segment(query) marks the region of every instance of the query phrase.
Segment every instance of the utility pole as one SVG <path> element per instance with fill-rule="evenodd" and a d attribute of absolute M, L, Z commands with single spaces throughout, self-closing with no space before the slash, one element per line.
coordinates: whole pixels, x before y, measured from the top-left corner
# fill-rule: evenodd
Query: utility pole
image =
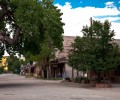
<path fill-rule="evenodd" d="M 74 68 L 72 66 L 72 80 L 74 80 Z M 73 64 L 73 66 L 74 66 L 74 65 Z"/>
<path fill-rule="evenodd" d="M 91 16 L 90 18 L 90 31 L 89 29 L 90 33 L 90 44 L 91 45 L 90 48 L 91 46 L 90 50 L 91 48 L 90 52 L 92 56 L 92 43 L 93 45 L 92 41 L 93 35 L 93 30 L 92 25 L 93 27 L 93 21 Z M 91 72 L 92 66 L 92 62 L 91 62 L 90 75 L 90 81 L 92 78 Z"/>
<path fill-rule="evenodd" d="M 93 32 L 92 28 L 93 22 L 92 17 L 90 17 L 90 23 L 91 31 L 90 29 L 91 33 L 91 40 L 92 38 Z"/>
<path fill-rule="evenodd" d="M 93 23 L 92 17 L 90 17 L 90 31 L 89 29 L 90 34 L 90 38 L 91 48 L 91 53 L 92 51 L 92 43 L 93 31 L 92 27 Z"/>

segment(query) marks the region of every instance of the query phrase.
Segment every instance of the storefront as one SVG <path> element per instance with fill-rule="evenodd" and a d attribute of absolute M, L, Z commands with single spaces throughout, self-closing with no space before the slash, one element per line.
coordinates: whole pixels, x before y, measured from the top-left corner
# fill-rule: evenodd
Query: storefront
<path fill-rule="evenodd" d="M 65 71 L 65 63 L 68 61 L 64 58 L 59 58 L 59 59 L 52 61 L 51 62 L 51 77 L 56 78 L 62 78 L 62 76 Z"/>

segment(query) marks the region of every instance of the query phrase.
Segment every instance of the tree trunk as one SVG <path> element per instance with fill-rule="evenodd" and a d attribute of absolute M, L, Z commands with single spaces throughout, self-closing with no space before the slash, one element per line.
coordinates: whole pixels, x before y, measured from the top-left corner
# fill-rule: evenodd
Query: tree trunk
<path fill-rule="evenodd" d="M 85 77 L 85 72 L 83 70 L 83 77 Z"/>
<path fill-rule="evenodd" d="M 79 72 L 77 68 L 77 76 L 79 76 Z"/>
<path fill-rule="evenodd" d="M 72 68 L 72 81 L 74 78 L 74 68 Z"/>
<path fill-rule="evenodd" d="M 101 81 L 101 76 L 100 78 L 101 72 L 99 72 L 101 71 L 97 72 L 97 82 L 100 83 Z"/>
<path fill-rule="evenodd" d="M 51 77 L 50 70 L 51 72 L 50 67 L 50 63 L 49 65 L 50 59 L 48 55 L 46 59 L 47 67 L 47 78 L 51 78 Z"/>
<path fill-rule="evenodd" d="M 3 5 L 1 2 L 0 7 L 1 7 L 0 14 L 0 21 L 2 21 L 6 15 L 8 15 L 10 11 L 8 10 L 7 9 L 7 5 Z"/>

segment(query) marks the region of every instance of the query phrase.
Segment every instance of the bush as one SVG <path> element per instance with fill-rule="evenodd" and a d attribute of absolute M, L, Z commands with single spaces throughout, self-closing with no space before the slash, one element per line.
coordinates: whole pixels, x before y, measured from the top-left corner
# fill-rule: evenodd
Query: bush
<path fill-rule="evenodd" d="M 77 76 L 74 80 L 74 82 L 78 83 L 82 83 L 86 84 L 90 83 L 90 81 L 87 77 L 83 77 Z"/>
<path fill-rule="evenodd" d="M 90 83 L 90 79 L 89 79 L 85 77 L 82 78 L 82 83 L 85 84 L 86 84 Z"/>
<path fill-rule="evenodd" d="M 64 79 L 66 80 L 64 81 L 71 82 L 71 80 L 69 77 Z"/>
<path fill-rule="evenodd" d="M 81 83 L 82 79 L 82 77 L 78 76 L 74 79 L 75 84 L 76 83 Z"/>

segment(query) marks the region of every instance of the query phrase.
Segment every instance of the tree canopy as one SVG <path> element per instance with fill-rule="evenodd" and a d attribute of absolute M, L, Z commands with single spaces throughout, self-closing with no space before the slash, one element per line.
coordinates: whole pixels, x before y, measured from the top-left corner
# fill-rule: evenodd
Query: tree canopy
<path fill-rule="evenodd" d="M 96 73 L 105 72 L 112 70 L 119 65 L 120 59 L 120 50 L 118 45 L 114 42 L 113 43 L 114 39 L 113 37 L 115 33 L 114 30 L 111 30 L 111 23 L 106 20 L 106 21 L 102 23 L 103 22 L 97 21 L 93 21 L 93 22 L 92 26 L 88 27 L 89 26 L 84 26 L 82 30 L 83 34 L 83 37 L 77 37 L 72 45 L 72 50 L 70 51 L 69 58 L 69 64 L 73 66 L 75 68 L 79 70 L 85 71 L 89 70 L 91 71 L 95 71 Z"/>
<path fill-rule="evenodd" d="M 49 37 L 50 42 L 54 47 L 55 48 L 62 49 L 62 44 L 63 38 L 62 33 L 63 35 L 63 27 L 64 23 L 63 23 L 61 18 L 62 14 L 59 9 L 55 6 L 53 5 L 53 1 L 51 0 L 0 0 L 0 43 L 0 53 L 3 54 L 3 52 L 1 51 L 8 50 L 6 51 L 10 54 L 19 53 L 24 55 L 25 54 L 28 52 L 35 55 L 40 53 L 42 45 L 47 35 L 47 37 Z"/>

